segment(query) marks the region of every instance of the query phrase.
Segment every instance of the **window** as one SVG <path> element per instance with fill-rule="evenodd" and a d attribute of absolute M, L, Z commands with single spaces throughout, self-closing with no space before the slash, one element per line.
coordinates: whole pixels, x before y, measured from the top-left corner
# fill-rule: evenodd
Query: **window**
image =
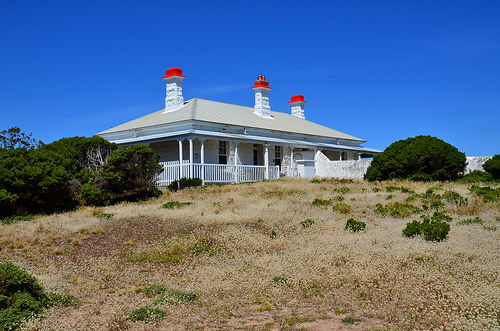
<path fill-rule="evenodd" d="M 255 144 L 253 146 L 253 165 L 258 165 L 258 146 L 259 145 Z"/>
<path fill-rule="evenodd" d="M 225 141 L 219 141 L 219 164 L 227 164 L 227 142 Z"/>
<path fill-rule="evenodd" d="M 275 165 L 279 167 L 279 168 L 281 172 L 281 163 L 282 147 L 280 146 L 275 146 L 275 160 L 274 158 Z"/>

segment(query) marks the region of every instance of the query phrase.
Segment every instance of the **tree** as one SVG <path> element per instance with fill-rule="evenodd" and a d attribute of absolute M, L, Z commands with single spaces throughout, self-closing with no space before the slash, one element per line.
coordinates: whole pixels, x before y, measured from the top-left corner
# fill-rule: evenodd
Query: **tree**
<path fill-rule="evenodd" d="M 494 179 L 500 179 L 500 154 L 497 154 L 483 164 L 483 168 L 484 170 L 492 175 Z"/>
<path fill-rule="evenodd" d="M 394 142 L 381 153 L 375 156 L 367 170 L 364 178 L 371 181 L 377 180 L 400 179 L 405 179 L 422 181 L 445 180 L 454 180 L 462 176 L 466 165 L 466 156 L 455 147 L 435 137 L 427 136 L 419 136 Z"/>
<path fill-rule="evenodd" d="M 9 149 L 7 150 L 18 148 L 25 148 L 29 149 L 33 148 L 37 148 L 43 145 L 43 141 L 38 141 L 32 137 L 31 133 L 27 133 L 21 132 L 20 127 L 13 127 L 6 130 L 0 131 L 0 149 Z"/>

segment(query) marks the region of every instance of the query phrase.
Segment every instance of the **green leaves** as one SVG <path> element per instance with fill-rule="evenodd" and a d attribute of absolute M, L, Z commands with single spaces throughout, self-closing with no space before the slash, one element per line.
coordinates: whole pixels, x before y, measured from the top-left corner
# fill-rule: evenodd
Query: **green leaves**
<path fill-rule="evenodd" d="M 367 170 L 364 178 L 371 181 L 379 180 L 398 179 L 405 179 L 421 181 L 436 181 L 455 180 L 462 174 L 465 169 L 466 158 L 464 153 L 459 152 L 457 148 L 435 137 L 427 136 L 418 136 L 413 138 L 409 138 L 395 142 L 388 147 L 381 153 L 375 156 Z"/>

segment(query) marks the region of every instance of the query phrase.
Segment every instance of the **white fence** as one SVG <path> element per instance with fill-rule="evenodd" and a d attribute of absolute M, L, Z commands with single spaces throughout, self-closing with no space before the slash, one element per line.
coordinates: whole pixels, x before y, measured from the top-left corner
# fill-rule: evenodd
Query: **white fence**
<path fill-rule="evenodd" d="M 266 170 L 265 166 L 237 165 L 203 164 L 192 164 L 192 175 L 191 177 L 189 160 L 184 160 L 181 168 L 178 161 L 160 162 L 164 170 L 159 176 L 157 186 L 167 186 L 173 181 L 184 177 L 189 179 L 189 177 L 202 179 L 203 183 L 227 183 L 250 182 L 261 181 L 266 179 Z M 279 166 L 270 166 L 268 169 L 268 179 L 277 179 L 280 177 Z"/>

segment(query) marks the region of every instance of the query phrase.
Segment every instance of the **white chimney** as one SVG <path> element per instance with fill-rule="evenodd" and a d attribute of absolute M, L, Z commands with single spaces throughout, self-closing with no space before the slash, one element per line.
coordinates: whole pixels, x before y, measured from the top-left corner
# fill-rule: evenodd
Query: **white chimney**
<path fill-rule="evenodd" d="M 269 101 L 269 91 L 272 89 L 269 84 L 266 80 L 265 76 L 261 75 L 258 75 L 258 79 L 255 83 L 255 86 L 251 88 L 255 90 L 255 100 L 254 113 L 262 117 L 271 118 L 271 115 Z"/>
<path fill-rule="evenodd" d="M 166 71 L 166 76 L 161 79 L 165 79 L 166 85 L 165 112 L 168 112 L 176 110 L 183 106 L 182 84 L 183 80 L 186 76 L 182 76 L 182 70 L 179 68 L 171 68 Z"/>
<path fill-rule="evenodd" d="M 304 100 L 304 96 L 302 95 L 295 95 L 291 97 L 291 101 L 289 103 L 291 106 L 291 115 L 303 119 L 305 119 L 304 112 L 304 105 L 308 102 Z"/>

